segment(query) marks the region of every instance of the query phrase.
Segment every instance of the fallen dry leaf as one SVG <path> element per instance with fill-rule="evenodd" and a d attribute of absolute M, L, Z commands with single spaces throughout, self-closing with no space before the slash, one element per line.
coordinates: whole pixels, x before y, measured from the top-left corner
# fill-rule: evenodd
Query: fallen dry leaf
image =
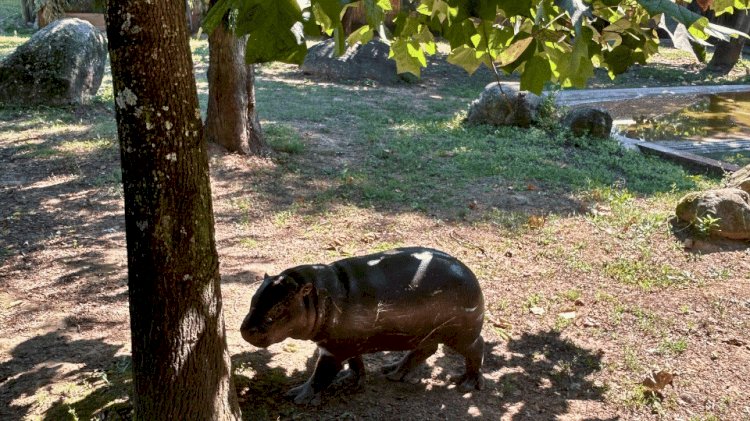
<path fill-rule="evenodd" d="M 578 299 L 576 299 L 574 303 L 575 306 L 584 306 L 585 304 L 582 300 Z"/>
<path fill-rule="evenodd" d="M 664 370 L 660 371 L 652 374 L 641 382 L 642 386 L 647 390 L 655 393 L 661 396 L 661 391 L 668 385 L 672 385 L 674 376 L 673 374 Z"/>
<path fill-rule="evenodd" d="M 596 320 L 587 317 L 582 323 L 582 326 L 585 327 L 599 327 L 600 325 Z"/>
<path fill-rule="evenodd" d="M 532 307 L 529 309 L 532 314 L 539 315 L 544 315 L 546 312 L 544 308 L 534 306 L 536 307 Z"/>
<path fill-rule="evenodd" d="M 494 318 L 490 317 L 489 320 L 495 328 L 496 327 L 505 329 L 509 329 L 513 326 L 512 325 L 508 320 L 501 318 Z"/>
<path fill-rule="evenodd" d="M 570 320 L 575 319 L 577 315 L 575 311 L 566 311 L 568 312 L 563 312 L 558 314 L 558 316 L 564 319 Z"/>
<path fill-rule="evenodd" d="M 545 225 L 546 219 L 544 216 L 536 215 L 530 215 L 527 223 L 529 227 L 534 228 L 541 228 Z"/>

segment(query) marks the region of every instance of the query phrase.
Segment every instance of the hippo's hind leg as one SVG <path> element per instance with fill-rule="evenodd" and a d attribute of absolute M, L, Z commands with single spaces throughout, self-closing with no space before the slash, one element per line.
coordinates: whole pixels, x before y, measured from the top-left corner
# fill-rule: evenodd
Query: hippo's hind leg
<path fill-rule="evenodd" d="M 319 348 L 319 357 L 312 375 L 305 383 L 288 391 L 286 396 L 294 397 L 294 403 L 302 405 L 306 404 L 313 405 L 319 405 L 321 402 L 321 392 L 330 385 L 342 367 L 341 360 L 323 348 Z"/>
<path fill-rule="evenodd" d="M 347 383 L 351 385 L 356 389 L 362 389 L 364 386 L 366 375 L 364 363 L 360 355 L 348 359 L 347 362 L 349 366 L 348 370 L 341 371 L 334 381 L 338 384 L 343 384 Z"/>
<path fill-rule="evenodd" d="M 403 381 L 406 376 L 429 357 L 436 352 L 439 343 L 431 342 L 419 346 L 415 349 L 409 352 L 397 363 L 387 365 L 383 367 L 383 371 L 389 380 L 398 381 Z"/>
<path fill-rule="evenodd" d="M 484 341 L 481 335 L 477 335 L 473 340 L 469 340 L 452 343 L 449 346 L 465 357 L 466 372 L 456 381 L 458 390 L 462 392 L 467 392 L 475 389 L 480 391 L 484 385 L 484 379 L 481 373 L 481 368 L 483 363 L 484 351 Z"/>

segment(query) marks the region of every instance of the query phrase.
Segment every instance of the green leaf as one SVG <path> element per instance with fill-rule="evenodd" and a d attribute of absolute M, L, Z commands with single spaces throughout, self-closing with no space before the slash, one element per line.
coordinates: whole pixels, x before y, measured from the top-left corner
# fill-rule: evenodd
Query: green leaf
<path fill-rule="evenodd" d="M 365 25 L 353 31 L 348 37 L 346 41 L 348 45 L 353 45 L 357 43 L 365 44 L 372 40 L 374 35 L 374 31 L 367 25 Z"/>
<path fill-rule="evenodd" d="M 556 56 L 558 77 L 563 87 L 571 87 L 569 86 L 583 87 L 588 78 L 593 76 L 593 65 L 589 54 L 589 40 L 592 38 L 593 32 L 589 27 L 582 27 L 581 36 L 575 38 L 572 51 L 569 55 L 565 54 Z"/>
<path fill-rule="evenodd" d="M 302 37 L 302 28 L 300 23 L 298 29 L 290 28 L 290 30 L 282 32 L 277 32 L 258 30 L 248 34 L 248 40 L 246 48 L 246 61 L 249 63 L 259 63 L 277 61 L 293 64 L 302 64 L 306 55 L 307 51 L 306 45 Z"/>
<path fill-rule="evenodd" d="M 470 74 L 473 74 L 482 63 L 485 62 L 485 57 L 486 53 L 483 51 L 478 51 L 474 48 L 464 45 L 452 50 L 447 59 L 448 62 L 463 68 L 465 70 Z"/>
<path fill-rule="evenodd" d="M 658 14 L 663 13 L 673 18 L 687 27 L 689 27 L 694 23 L 701 18 L 701 15 L 693 12 L 669 0 L 636 0 L 639 4 L 645 8 L 649 14 L 653 16 Z"/>
<path fill-rule="evenodd" d="M 552 74 L 549 61 L 541 56 L 534 56 L 525 63 L 523 72 L 520 79 L 520 88 L 538 94 L 542 91 L 545 83 L 551 79 Z"/>
<path fill-rule="evenodd" d="M 496 62 L 501 66 L 505 66 L 514 62 L 524 53 L 531 44 L 534 38 L 527 34 L 519 34 L 522 38 L 516 40 L 509 46 L 501 52 Z"/>
<path fill-rule="evenodd" d="M 363 0 L 363 9 L 364 7 L 366 21 L 369 26 L 376 28 L 382 23 L 385 17 L 385 10 L 391 10 L 390 1 L 386 0 Z M 385 2 L 386 9 L 383 8 Z"/>
<path fill-rule="evenodd" d="M 501 0 L 497 1 L 499 9 L 503 10 L 505 17 L 519 16 L 526 17 L 531 17 L 532 0 Z"/>
<path fill-rule="evenodd" d="M 237 24 L 235 30 L 239 35 L 248 34 L 248 41 L 246 49 L 246 59 L 248 63 L 256 63 L 274 61 L 278 61 L 295 64 L 301 64 L 306 54 L 307 50 L 304 40 L 302 21 L 302 14 L 296 0 L 281 0 L 272 2 L 261 0 L 245 0 L 239 4 Z"/>
<path fill-rule="evenodd" d="M 417 49 L 406 40 L 401 38 L 398 38 L 393 41 L 391 45 L 391 49 L 389 54 L 389 58 L 393 58 L 396 62 L 398 73 L 411 73 L 418 77 L 420 76 L 420 59 L 412 55 Z M 424 59 L 423 54 L 421 59 Z"/>
<path fill-rule="evenodd" d="M 235 0 L 219 0 L 215 5 L 210 8 L 204 19 L 202 26 L 205 31 L 210 34 L 218 25 L 222 24 L 225 16 L 230 9 L 236 9 L 237 5 Z"/>

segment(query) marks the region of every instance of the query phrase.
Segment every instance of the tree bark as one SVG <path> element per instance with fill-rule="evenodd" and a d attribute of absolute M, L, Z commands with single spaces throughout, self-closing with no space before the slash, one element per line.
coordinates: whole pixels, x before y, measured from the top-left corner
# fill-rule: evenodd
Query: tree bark
<path fill-rule="evenodd" d="M 230 151 L 244 154 L 261 155 L 267 152 L 267 145 L 263 137 L 255 105 L 254 69 L 253 65 L 245 63 L 245 55 L 246 37 L 238 37 L 224 25 L 220 25 L 209 35 L 209 67 L 208 72 L 209 96 L 205 129 L 206 140 L 221 145 Z"/>
<path fill-rule="evenodd" d="M 729 42 L 723 41 L 717 41 L 715 45 L 715 50 L 713 55 L 707 66 L 707 70 L 718 73 L 725 74 L 729 73 L 739 60 L 745 43 L 745 37 L 732 38 Z M 750 14 L 745 10 L 736 10 L 734 14 L 725 14 L 716 19 L 717 24 L 735 29 L 747 34 L 750 30 Z"/>
<path fill-rule="evenodd" d="M 36 17 L 36 6 L 34 0 L 21 0 L 22 8 L 22 16 L 25 23 L 31 23 L 35 21 Z"/>
<path fill-rule="evenodd" d="M 231 366 L 225 335 L 206 148 L 202 138 L 202 128 L 187 29 L 184 0 L 141 1 L 121 0 L 107 3 L 107 29 L 114 88 L 116 117 L 120 147 L 124 188 L 134 392 L 132 398 L 136 420 L 239 420 L 240 412 L 231 375 Z"/>

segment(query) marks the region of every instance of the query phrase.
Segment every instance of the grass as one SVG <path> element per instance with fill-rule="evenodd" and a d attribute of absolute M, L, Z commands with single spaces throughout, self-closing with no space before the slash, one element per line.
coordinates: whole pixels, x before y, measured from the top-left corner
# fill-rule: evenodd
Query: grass
<path fill-rule="evenodd" d="M 291 154 L 299 154 L 303 153 L 305 149 L 305 145 L 299 133 L 292 126 L 276 123 L 278 124 L 268 124 L 263 126 L 263 132 L 269 145 L 276 151 Z"/>
<path fill-rule="evenodd" d="M 615 258 L 615 260 L 604 265 L 604 273 L 621 283 L 631 285 L 635 285 L 646 291 L 649 291 L 656 288 L 663 288 L 676 285 L 683 284 L 690 281 L 689 277 L 668 264 L 660 264 L 647 261 L 621 257 Z"/>

